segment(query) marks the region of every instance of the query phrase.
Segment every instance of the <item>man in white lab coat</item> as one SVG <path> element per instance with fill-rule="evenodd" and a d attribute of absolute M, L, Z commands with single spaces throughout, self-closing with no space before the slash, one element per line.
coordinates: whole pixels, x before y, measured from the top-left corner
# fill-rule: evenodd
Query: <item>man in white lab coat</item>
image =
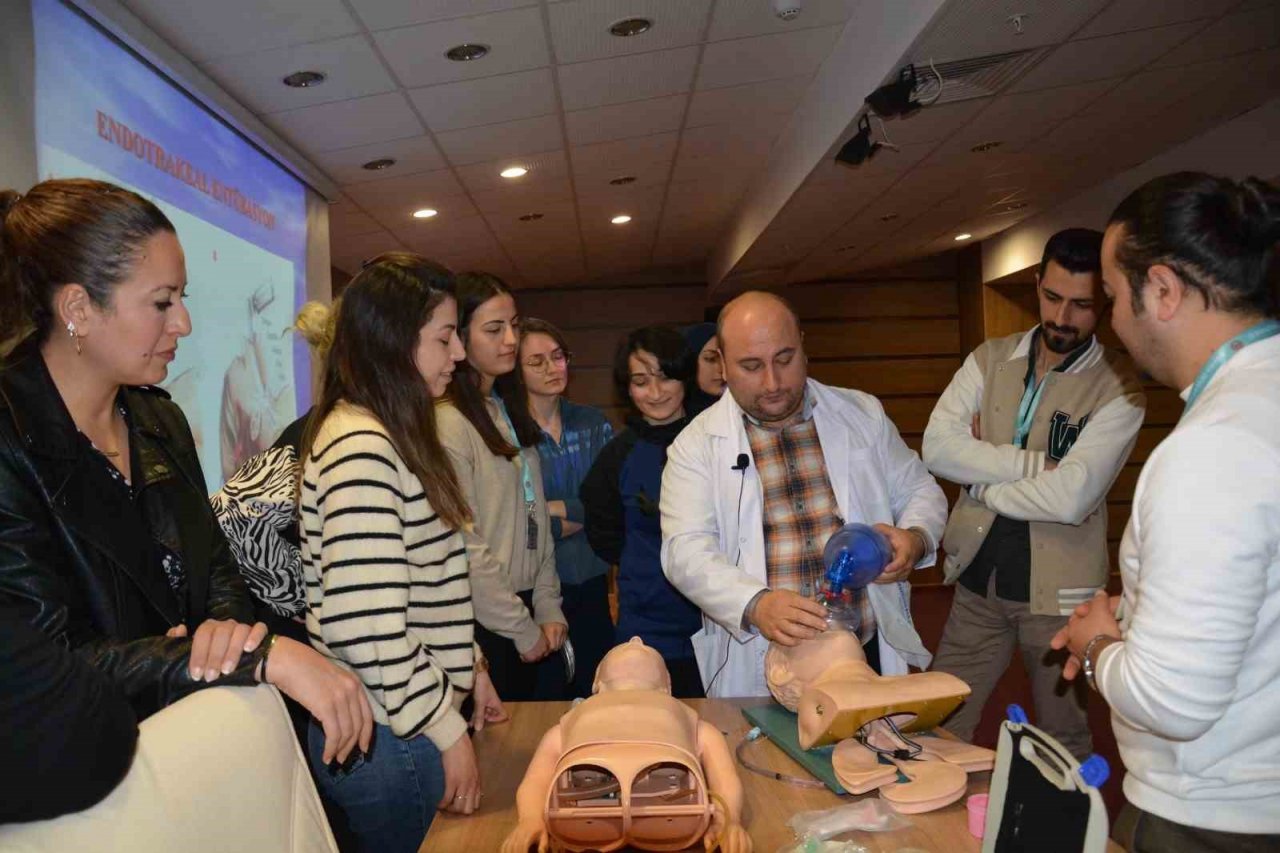
<path fill-rule="evenodd" d="M 894 558 L 859 602 L 868 657 L 886 674 L 904 674 L 910 664 L 924 669 L 931 660 L 911 622 L 907 577 L 913 569 L 933 565 L 947 510 L 944 495 L 917 455 L 909 449 L 875 397 L 858 391 L 830 387 L 809 379 L 798 317 L 786 301 L 773 294 L 748 291 L 724 307 L 717 327 L 729 393 L 696 418 L 671 445 L 663 477 L 661 504 L 663 569 L 669 580 L 704 612 L 704 627 L 692 639 L 706 693 L 714 697 L 768 695 L 762 660 L 770 640 L 791 646 L 824 630 L 825 609 L 812 598 L 823 573 L 822 551 L 828 537 L 845 522 L 874 524 L 890 540 Z"/>

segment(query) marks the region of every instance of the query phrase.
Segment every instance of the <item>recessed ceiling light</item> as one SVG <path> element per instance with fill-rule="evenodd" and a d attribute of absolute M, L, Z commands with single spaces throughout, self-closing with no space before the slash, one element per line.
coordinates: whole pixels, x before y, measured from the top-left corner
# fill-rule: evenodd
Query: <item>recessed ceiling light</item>
<path fill-rule="evenodd" d="M 518 217 L 520 221 L 526 222 L 539 220 L 543 218 L 545 214 L 534 212 L 522 215 Z"/>
<path fill-rule="evenodd" d="M 954 239 L 957 241 L 963 241 L 971 239 L 972 235 L 966 232 L 966 233 L 957 234 Z"/>
<path fill-rule="evenodd" d="M 380 158 L 363 163 L 361 168 L 372 171 L 379 171 L 387 169 L 395 165 L 396 160 L 392 158 Z"/>
<path fill-rule="evenodd" d="M 621 214 L 613 217 L 611 219 L 612 224 L 619 225 L 626 224 L 633 220 L 632 219 L 631 215 Z"/>
<path fill-rule="evenodd" d="M 609 32 L 616 37 L 630 37 L 642 34 L 648 31 L 652 26 L 652 20 L 637 17 L 624 19 L 616 22 L 610 26 Z"/>
<path fill-rule="evenodd" d="M 445 55 L 449 60 L 459 62 L 467 62 L 477 60 L 486 56 L 490 50 L 489 46 L 481 44 L 465 43 L 456 46 L 446 51 Z"/>
<path fill-rule="evenodd" d="M 609 180 L 610 185 L 619 186 L 633 183 L 638 179 L 634 176 L 622 176 Z"/>
<path fill-rule="evenodd" d="M 500 176 L 504 178 L 511 179 L 522 177 L 528 173 L 528 169 L 522 166 L 511 166 L 501 171 Z"/>
<path fill-rule="evenodd" d="M 413 212 L 412 217 L 419 219 L 424 219 L 434 217 L 438 214 L 438 210 L 431 208 L 423 208 Z"/>
<path fill-rule="evenodd" d="M 889 222 L 898 219 L 900 215 L 896 213 L 889 213 L 879 217 L 881 222 Z"/>
<path fill-rule="evenodd" d="M 997 141 L 988 141 L 975 145 L 970 149 L 972 153 L 985 153 L 995 149 L 1001 146 L 1003 142 Z"/>
<path fill-rule="evenodd" d="M 294 88 L 307 88 L 316 86 L 324 82 L 326 78 L 326 74 L 316 71 L 304 70 L 290 74 L 282 79 L 284 85 Z"/>

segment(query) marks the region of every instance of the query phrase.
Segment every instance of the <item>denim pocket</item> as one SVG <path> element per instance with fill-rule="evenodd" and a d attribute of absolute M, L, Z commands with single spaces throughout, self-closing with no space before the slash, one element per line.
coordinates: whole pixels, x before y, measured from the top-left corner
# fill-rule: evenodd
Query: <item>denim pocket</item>
<path fill-rule="evenodd" d="M 325 771 L 333 783 L 338 783 L 351 776 L 366 764 L 366 755 L 358 750 L 353 750 L 346 762 L 339 764 L 336 759 L 327 766 Z"/>

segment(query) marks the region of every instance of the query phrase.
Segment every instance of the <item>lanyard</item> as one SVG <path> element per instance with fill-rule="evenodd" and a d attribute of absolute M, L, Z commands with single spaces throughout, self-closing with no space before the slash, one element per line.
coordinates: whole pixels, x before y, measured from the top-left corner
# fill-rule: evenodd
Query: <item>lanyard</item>
<path fill-rule="evenodd" d="M 536 503 L 536 495 L 529 467 L 525 462 L 522 455 L 523 451 L 519 444 L 519 440 L 513 423 L 501 398 L 494 394 L 493 398 L 507 425 L 518 451 L 517 455 L 513 461 L 517 464 L 521 471 L 525 503 L 531 507 Z"/>
<path fill-rule="evenodd" d="M 1018 412 L 1014 436 L 1014 446 L 1024 448 L 1034 415 L 1049 377 L 1053 371 L 1048 371 L 1038 384 L 1028 381 L 1025 386 Z"/>
<path fill-rule="evenodd" d="M 1272 319 L 1264 321 L 1242 332 L 1229 340 L 1216 349 L 1197 375 L 1187 397 L 1184 412 L 1189 411 L 1201 394 L 1210 383 L 1218 371 L 1237 353 L 1252 344 L 1280 334 L 1280 321 Z"/>

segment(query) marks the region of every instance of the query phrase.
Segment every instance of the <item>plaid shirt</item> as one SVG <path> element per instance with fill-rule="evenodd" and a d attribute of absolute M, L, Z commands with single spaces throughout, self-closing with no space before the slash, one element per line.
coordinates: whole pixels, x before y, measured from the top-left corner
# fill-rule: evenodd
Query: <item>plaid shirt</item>
<path fill-rule="evenodd" d="M 744 416 L 744 422 L 755 465 L 763 487 L 763 520 L 768 587 L 786 589 L 811 597 L 820 589 L 824 573 L 823 550 L 829 538 L 844 524 L 828 475 L 810 404 L 806 400 L 802 419 L 779 429 L 765 427 Z M 876 620 L 869 598 L 863 590 L 854 591 L 854 600 L 861 613 L 862 623 L 858 633 L 864 644 L 876 631 Z"/>

